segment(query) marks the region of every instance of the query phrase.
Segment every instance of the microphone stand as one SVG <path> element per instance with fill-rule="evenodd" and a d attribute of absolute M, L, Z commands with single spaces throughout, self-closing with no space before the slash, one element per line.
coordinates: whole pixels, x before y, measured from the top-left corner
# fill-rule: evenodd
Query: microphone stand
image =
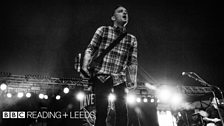
<path fill-rule="evenodd" d="M 192 72 L 195 76 L 199 78 L 200 82 L 205 86 L 212 87 L 214 87 L 219 90 L 219 91 L 221 95 L 222 100 L 224 100 L 223 93 L 219 87 L 217 86 L 216 86 L 209 84 L 205 81 L 198 75 L 196 73 Z"/>
<path fill-rule="evenodd" d="M 186 74 L 187 76 L 196 80 L 197 81 L 201 82 L 202 85 L 205 86 L 209 87 L 214 88 L 214 87 L 218 89 L 221 95 L 221 96 L 223 100 L 223 94 L 220 88 L 216 86 L 210 84 L 203 80 L 200 76 L 193 72 L 191 73 L 196 76 L 197 77 L 195 77 L 190 74 Z M 215 99 L 216 104 L 217 104 L 217 108 L 219 116 L 221 120 L 222 126 L 224 126 L 223 118 L 222 117 L 218 104 L 217 99 Z M 212 93 L 214 97 L 215 98 L 216 98 L 215 92 L 213 90 Z"/>

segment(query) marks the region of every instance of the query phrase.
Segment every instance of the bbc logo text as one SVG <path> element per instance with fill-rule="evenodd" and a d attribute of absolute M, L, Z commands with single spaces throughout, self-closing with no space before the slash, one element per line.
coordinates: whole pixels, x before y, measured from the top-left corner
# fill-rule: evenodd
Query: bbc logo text
<path fill-rule="evenodd" d="M 24 119 L 26 116 L 24 111 L 9 111 L 11 112 L 7 111 L 3 111 L 2 114 L 2 118 L 6 119 L 10 119 L 8 118 L 13 119 L 18 119 L 16 118 Z"/>
<path fill-rule="evenodd" d="M 51 111 L 26 111 L 28 112 L 22 111 L 3 111 L 2 114 L 2 118 L 5 119 L 39 119 L 37 118 L 44 119 L 63 119 L 67 118 L 72 119 L 78 119 L 91 118 L 95 118 L 95 112 L 93 111 L 75 111 L 69 112 Z"/>

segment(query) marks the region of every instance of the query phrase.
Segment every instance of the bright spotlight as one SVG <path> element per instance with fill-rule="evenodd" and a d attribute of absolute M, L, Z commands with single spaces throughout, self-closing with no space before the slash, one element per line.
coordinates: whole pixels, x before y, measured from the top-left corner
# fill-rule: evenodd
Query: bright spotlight
<path fill-rule="evenodd" d="M 108 97 L 108 100 L 112 102 L 116 100 L 116 98 L 115 94 L 110 93 Z"/>
<path fill-rule="evenodd" d="M 19 98 L 21 98 L 25 95 L 21 92 L 18 92 L 17 97 Z"/>
<path fill-rule="evenodd" d="M 173 105 L 177 105 L 181 103 L 182 101 L 182 96 L 179 94 L 174 94 L 172 97 L 171 102 Z"/>
<path fill-rule="evenodd" d="M 159 95 L 158 93 L 159 96 L 158 96 L 161 101 L 163 102 L 167 102 L 170 98 L 172 93 L 171 92 L 169 88 L 163 88 L 158 91 Z"/>
<path fill-rule="evenodd" d="M 26 93 L 26 97 L 29 98 L 31 97 L 31 93 Z"/>
<path fill-rule="evenodd" d="M 59 96 L 58 94 L 56 97 L 56 100 L 60 100 L 61 98 L 60 94 Z"/>
<path fill-rule="evenodd" d="M 48 99 L 48 95 L 44 95 L 44 99 Z"/>
<path fill-rule="evenodd" d="M 78 94 L 77 92 L 76 98 L 80 101 L 82 101 L 83 100 L 85 96 L 84 92 L 79 92 Z"/>
<path fill-rule="evenodd" d="M 132 104 L 134 104 L 136 100 L 136 96 L 133 94 L 128 94 L 126 98 L 127 103 Z"/>
<path fill-rule="evenodd" d="M 7 93 L 7 97 L 10 98 L 12 97 L 12 94 L 11 93 Z"/>
<path fill-rule="evenodd" d="M 146 102 L 144 103 L 148 102 L 148 99 L 147 98 L 143 98 L 143 102 Z"/>
<path fill-rule="evenodd" d="M 7 89 L 7 85 L 4 83 L 3 82 L 0 86 L 0 89 L 3 91 Z"/>
<path fill-rule="evenodd" d="M 155 99 L 153 98 L 149 101 L 151 101 L 151 103 L 155 102 Z"/>
<path fill-rule="evenodd" d="M 141 98 L 137 97 L 139 98 L 136 98 L 136 100 L 139 104 L 141 102 Z"/>
<path fill-rule="evenodd" d="M 44 94 L 40 93 L 39 96 L 40 99 L 43 99 L 44 98 Z"/>
<path fill-rule="evenodd" d="M 69 88 L 67 87 L 66 86 L 63 90 L 63 91 L 65 94 L 69 93 Z"/>

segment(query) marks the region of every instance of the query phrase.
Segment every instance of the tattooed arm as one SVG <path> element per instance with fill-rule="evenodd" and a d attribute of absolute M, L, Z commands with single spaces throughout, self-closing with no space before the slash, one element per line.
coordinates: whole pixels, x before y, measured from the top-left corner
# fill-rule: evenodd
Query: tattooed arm
<path fill-rule="evenodd" d="M 133 43 L 133 47 L 131 49 L 128 62 L 128 69 L 131 82 L 133 85 L 132 85 L 133 87 L 131 88 L 136 88 L 137 86 L 137 67 L 138 63 L 137 58 L 137 41 L 135 37 L 134 36 Z"/>
<path fill-rule="evenodd" d="M 83 56 L 82 70 L 85 71 L 86 74 L 90 75 L 88 69 L 89 62 L 91 61 L 92 57 L 92 56 L 98 49 L 101 42 L 102 35 L 104 27 L 102 26 L 98 28 L 95 33 L 90 43 L 85 51 L 84 58 Z M 82 76 L 84 77 L 83 74 Z"/>
<path fill-rule="evenodd" d="M 136 88 L 137 86 L 137 65 L 133 64 L 134 65 L 130 65 L 128 68 L 129 73 L 131 82 L 133 85 L 132 84 L 133 87 L 131 88 Z"/>

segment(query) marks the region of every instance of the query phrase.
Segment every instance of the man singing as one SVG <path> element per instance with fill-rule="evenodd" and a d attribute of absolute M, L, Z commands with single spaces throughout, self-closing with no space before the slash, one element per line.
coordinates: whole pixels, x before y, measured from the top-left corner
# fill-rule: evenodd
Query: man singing
<path fill-rule="evenodd" d="M 137 42 L 136 37 L 128 33 L 119 43 L 104 56 L 103 61 L 99 66 L 95 66 L 94 71 L 95 69 L 95 75 L 92 79 L 93 85 L 93 90 L 95 94 L 96 102 L 95 100 L 96 108 L 96 119 L 95 126 L 106 126 L 106 122 L 108 103 L 108 96 L 112 89 L 113 89 L 115 96 L 116 94 L 115 106 L 116 120 L 115 122 L 116 126 L 127 126 L 127 113 L 126 102 L 125 98 L 126 94 L 125 90 L 128 86 L 130 88 L 129 84 L 126 80 L 127 75 L 126 74 L 126 70 L 128 70 L 132 85 L 131 88 L 136 88 L 137 84 Z M 122 6 L 117 6 L 114 10 L 111 20 L 113 21 L 113 26 L 102 26 L 97 29 L 92 39 L 85 52 L 82 68 L 88 75 L 90 75 L 89 70 L 89 64 L 91 60 L 94 55 L 99 56 L 102 52 L 105 49 L 119 36 L 125 32 L 126 32 L 126 26 L 129 20 L 128 13 L 126 8 Z"/>

